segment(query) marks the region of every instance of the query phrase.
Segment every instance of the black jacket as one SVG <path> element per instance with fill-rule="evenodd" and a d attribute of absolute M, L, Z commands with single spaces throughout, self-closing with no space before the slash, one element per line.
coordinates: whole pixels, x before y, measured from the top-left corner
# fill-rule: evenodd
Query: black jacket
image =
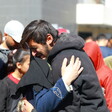
<path fill-rule="evenodd" d="M 17 84 L 12 81 L 12 80 L 7 77 L 4 78 L 4 79 L 0 81 L 0 112 L 14 112 L 12 110 L 16 109 L 17 103 L 18 103 L 18 99 L 16 100 L 15 101 L 13 97 L 12 98 L 12 93 L 15 93 Z M 15 105 L 12 105 L 14 100 L 15 103 Z"/>
<path fill-rule="evenodd" d="M 47 89 L 52 87 L 53 85 L 53 81 L 51 73 L 51 71 L 46 60 L 43 60 L 36 57 L 31 56 L 29 69 L 25 75 L 24 73 L 24 75 L 21 79 L 18 85 L 17 84 L 17 88 L 16 92 L 19 93 L 19 91 L 22 92 L 24 91 L 25 93 L 27 88 L 31 86 L 31 89 L 33 85 L 33 87 L 36 92 L 38 92 L 44 88 L 48 88 Z"/>
<path fill-rule="evenodd" d="M 12 94 L 17 97 L 15 98 L 19 98 L 21 96 L 26 97 L 26 98 L 29 102 L 35 106 L 35 104 L 34 100 L 35 102 L 34 98 L 35 100 L 34 95 L 34 90 L 38 93 L 40 91 L 45 88 L 49 89 L 50 88 L 53 86 L 51 71 L 46 60 L 44 60 L 31 56 L 31 59 L 29 69 L 26 74 L 22 77 L 18 85 L 17 84 L 17 89 L 15 94 L 16 95 Z"/>
<path fill-rule="evenodd" d="M 65 99 L 56 110 L 52 111 L 55 112 L 76 112 L 109 112 L 109 110 L 107 108 L 105 100 L 99 83 L 96 73 L 92 64 L 89 58 L 83 50 L 84 42 L 84 40 L 80 37 L 76 35 L 64 34 L 62 34 L 60 38 L 61 39 L 58 39 L 55 45 L 50 53 L 48 58 L 48 62 L 51 64 L 53 71 L 54 82 L 56 82 L 61 76 L 61 68 L 62 62 L 65 57 L 69 59 L 73 55 L 80 58 L 82 65 L 84 68 L 83 72 L 81 74 L 73 83 L 74 91 L 69 95 Z"/>

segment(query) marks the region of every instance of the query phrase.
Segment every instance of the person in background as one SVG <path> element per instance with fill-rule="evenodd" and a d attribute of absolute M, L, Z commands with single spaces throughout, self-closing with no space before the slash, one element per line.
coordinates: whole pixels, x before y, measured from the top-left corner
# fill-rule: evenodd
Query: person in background
<path fill-rule="evenodd" d="M 84 39 L 86 43 L 87 42 L 94 41 L 94 37 L 93 37 L 92 33 L 88 33 L 80 32 L 77 34 Z"/>
<path fill-rule="evenodd" d="M 65 32 L 66 33 L 70 33 L 70 31 L 64 28 L 59 28 L 57 29 L 58 31 L 59 36 L 60 34 Z"/>
<path fill-rule="evenodd" d="M 10 21 L 5 25 L 4 30 L 4 36 L 5 40 L 1 43 L 0 48 L 0 80 L 1 80 L 7 75 L 6 71 L 7 67 L 7 63 L 8 59 L 7 56 L 11 51 L 12 50 L 17 49 L 21 40 L 21 38 L 24 28 L 23 24 L 16 20 L 12 20 Z"/>
<path fill-rule="evenodd" d="M 15 50 L 13 49 L 18 48 L 19 42 L 20 42 L 22 33 L 23 33 L 24 27 L 19 21 L 15 20 L 12 20 L 10 21 L 5 25 L 4 30 L 4 38 L 5 38 L 3 42 L 1 43 L 0 48 L 0 80 L 4 78 L 5 77 L 7 73 L 6 72 L 7 64 L 7 60 L 8 60 L 7 56 L 11 50 Z"/>
<path fill-rule="evenodd" d="M 91 42 L 85 43 L 84 49 L 85 51 L 88 55 L 92 61 L 96 71 L 100 84 L 104 91 L 104 95 L 106 99 L 107 105 L 110 110 L 110 112 L 112 112 L 112 72 L 109 67 L 105 65 L 101 51 L 99 47 L 96 43 L 97 42 L 92 41 Z"/>
<path fill-rule="evenodd" d="M 104 57 L 104 61 L 107 66 L 112 70 L 112 56 L 109 56 L 105 58 Z"/>
<path fill-rule="evenodd" d="M 14 53 L 16 54 L 11 55 L 13 54 L 9 53 L 10 54 L 9 56 L 7 72 L 8 72 L 8 76 L 7 76 L 2 80 L 0 82 L 0 112 L 13 112 L 13 109 L 17 108 L 15 107 L 17 106 L 13 107 L 12 102 L 13 104 L 13 97 L 11 96 L 13 92 L 14 93 L 16 91 L 16 87 L 19 82 L 28 69 L 29 68 L 30 58 L 30 52 L 28 51 L 24 51 L 23 49 L 19 49 Z M 15 105 L 17 105 L 17 102 L 15 102 Z"/>
<path fill-rule="evenodd" d="M 75 112 L 107 112 L 109 111 L 106 104 L 105 99 L 100 86 L 96 72 L 89 58 L 83 49 L 84 45 L 84 40 L 80 37 L 79 36 L 66 33 L 62 33 L 59 37 L 58 32 L 49 22 L 48 22 L 44 20 L 34 20 L 26 26 L 25 30 L 24 30 L 20 44 L 24 47 L 24 44 L 27 43 L 31 49 L 32 53 L 33 56 L 38 57 L 44 60 L 47 59 L 52 68 L 52 74 L 53 72 L 52 78 L 53 76 L 53 82 L 56 83 L 57 81 L 61 76 L 61 68 L 62 62 L 65 57 L 69 60 L 71 59 L 69 58 L 73 55 L 80 58 L 82 65 L 84 68 L 84 69 L 80 76 L 72 83 L 73 87 L 74 88 L 72 93 L 68 94 L 67 96 L 54 111 L 55 112 L 61 111 L 66 112 L 64 111 Z M 41 84 L 41 82 L 38 83 Z"/>
<path fill-rule="evenodd" d="M 104 35 L 106 34 L 99 34 L 96 38 L 96 42 L 100 47 L 103 57 L 104 58 L 108 56 L 112 55 L 112 49 L 108 47 L 107 46 L 108 40 L 106 36 Z"/>
<path fill-rule="evenodd" d="M 111 36 L 108 40 L 107 47 L 111 48 L 112 50 L 112 38 Z"/>

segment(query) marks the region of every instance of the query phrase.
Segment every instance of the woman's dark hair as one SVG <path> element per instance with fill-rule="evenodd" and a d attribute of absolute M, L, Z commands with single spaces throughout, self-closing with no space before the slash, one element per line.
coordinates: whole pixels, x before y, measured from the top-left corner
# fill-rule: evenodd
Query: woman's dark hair
<path fill-rule="evenodd" d="M 30 55 L 30 51 L 28 50 L 23 50 L 21 47 L 20 49 L 16 49 L 18 50 L 14 53 L 12 52 L 10 52 L 8 56 L 8 60 L 7 73 L 8 74 L 12 72 L 16 69 L 16 63 L 18 62 L 23 63 L 25 61 L 24 56 L 29 55 Z"/>
<path fill-rule="evenodd" d="M 38 43 L 45 44 L 46 44 L 46 40 L 47 34 L 51 34 L 52 35 L 54 40 L 53 39 L 53 43 L 54 41 L 55 43 L 58 38 L 58 32 L 51 24 L 44 20 L 35 20 L 33 21 L 27 25 L 25 29 L 24 30 L 22 37 L 22 39 L 20 43 L 23 48 L 24 48 L 24 45 L 26 41 L 27 43 L 31 40 L 32 40 Z"/>

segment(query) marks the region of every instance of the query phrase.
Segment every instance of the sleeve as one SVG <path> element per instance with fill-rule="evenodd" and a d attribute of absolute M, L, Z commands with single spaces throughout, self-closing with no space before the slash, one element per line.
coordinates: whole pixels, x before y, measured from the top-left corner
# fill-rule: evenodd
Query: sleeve
<path fill-rule="evenodd" d="M 38 93 L 34 92 L 35 97 L 36 107 L 35 107 L 38 112 L 51 112 L 54 108 L 58 107 L 57 106 L 64 98 L 68 93 L 68 91 L 67 91 L 62 79 L 59 79 L 55 85 L 53 86 L 55 87 L 48 89 L 50 90 L 45 89 L 41 91 L 39 92 L 41 93 Z"/>
<path fill-rule="evenodd" d="M 65 82 L 63 78 L 62 76 L 62 78 L 63 82 L 67 91 L 69 92 L 73 91 L 73 86 L 71 85 L 68 86 Z"/>
<path fill-rule="evenodd" d="M 38 112 L 36 111 L 38 110 L 34 109 L 30 112 Z"/>
<path fill-rule="evenodd" d="M 2 81 L 0 83 L 0 112 L 5 112 L 6 110 L 5 111 L 6 107 L 6 103 L 7 97 L 9 92 L 7 87 L 5 83 Z"/>
<path fill-rule="evenodd" d="M 99 82 L 103 82 L 101 83 L 104 89 L 104 94 L 106 99 L 107 105 L 111 112 L 112 112 L 112 74 L 111 73 L 109 74 L 105 74 L 105 76 L 102 76 L 102 80 Z"/>

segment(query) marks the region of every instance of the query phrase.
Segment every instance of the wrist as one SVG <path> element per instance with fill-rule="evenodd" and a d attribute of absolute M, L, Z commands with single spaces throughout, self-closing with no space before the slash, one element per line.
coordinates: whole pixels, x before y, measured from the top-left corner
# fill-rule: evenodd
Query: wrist
<path fill-rule="evenodd" d="M 69 92 L 73 90 L 73 88 L 70 82 L 67 83 L 63 78 L 62 76 L 62 79 L 64 83 L 66 90 Z"/>
<path fill-rule="evenodd" d="M 71 85 L 71 81 L 69 80 L 67 79 L 69 78 L 63 77 L 62 78 L 62 79 L 66 85 L 70 86 Z"/>

